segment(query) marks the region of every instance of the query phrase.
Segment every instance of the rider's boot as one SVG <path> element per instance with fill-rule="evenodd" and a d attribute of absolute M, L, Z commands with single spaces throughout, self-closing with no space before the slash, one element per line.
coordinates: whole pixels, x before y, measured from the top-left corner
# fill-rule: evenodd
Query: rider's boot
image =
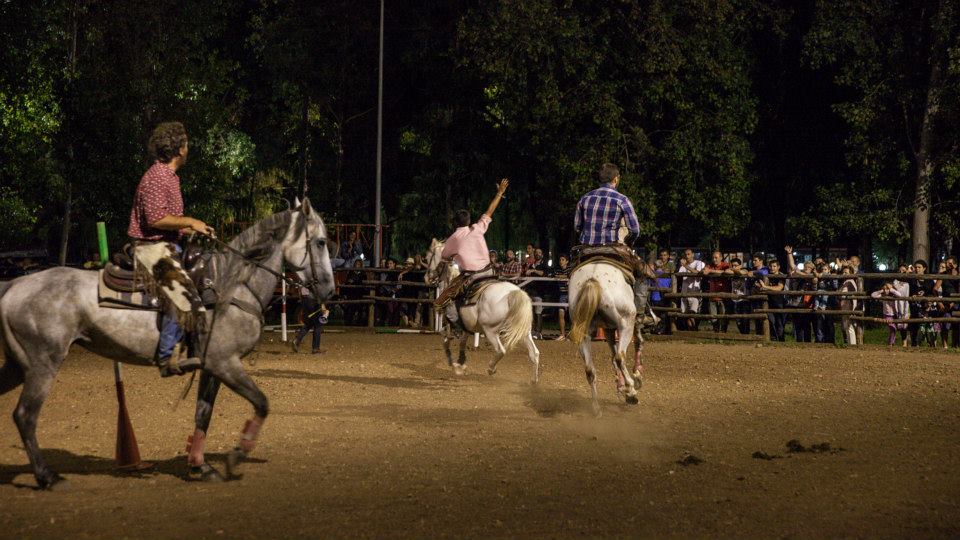
<path fill-rule="evenodd" d="M 202 367 L 202 362 L 200 358 L 194 357 L 185 357 L 187 353 L 181 354 L 181 345 L 179 342 L 174 348 L 173 353 L 168 357 L 158 359 L 158 365 L 161 377 L 165 378 L 175 375 L 181 375 L 193 371 Z"/>

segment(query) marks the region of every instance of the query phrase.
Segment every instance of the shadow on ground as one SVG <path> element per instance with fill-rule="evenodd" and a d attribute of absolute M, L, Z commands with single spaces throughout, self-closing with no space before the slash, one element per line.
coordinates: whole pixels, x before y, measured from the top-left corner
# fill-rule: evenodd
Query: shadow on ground
<path fill-rule="evenodd" d="M 197 481 L 198 478 L 190 475 L 185 456 L 177 456 L 163 461 L 152 461 L 154 467 L 141 471 L 131 472 L 118 469 L 114 460 L 100 456 L 84 455 L 75 454 L 67 450 L 59 449 L 43 449 L 42 454 L 49 468 L 58 474 L 106 476 L 120 478 L 148 478 L 160 475 L 171 476 L 186 481 Z M 38 489 L 35 483 L 23 484 L 13 482 L 16 477 L 23 474 L 33 476 L 33 468 L 28 464 L 0 464 L 0 485 L 11 485 L 18 488 Z M 209 453 L 205 456 L 208 463 L 216 467 L 226 461 L 226 453 Z M 255 458 L 247 458 L 242 465 L 265 464 L 267 460 Z"/>

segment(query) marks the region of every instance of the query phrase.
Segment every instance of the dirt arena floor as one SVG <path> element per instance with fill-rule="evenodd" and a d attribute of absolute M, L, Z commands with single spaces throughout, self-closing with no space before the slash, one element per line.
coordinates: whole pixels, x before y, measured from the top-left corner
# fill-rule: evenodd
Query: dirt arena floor
<path fill-rule="evenodd" d="M 215 485 L 186 479 L 185 438 L 192 432 L 193 400 L 171 409 L 184 380 L 160 380 L 155 369 L 126 368 L 127 398 L 143 457 L 157 463 L 154 472 L 136 478 L 115 473 L 113 463 L 116 411 L 111 363 L 76 348 L 67 360 L 41 416 L 39 438 L 50 464 L 71 482 L 66 492 L 38 492 L 10 416 L 19 391 L 0 397 L 0 538 L 399 538 L 838 537 L 955 537 L 960 535 L 960 368 L 960 355 L 880 349 L 808 348 L 654 342 L 646 344 L 646 375 L 639 406 L 626 406 L 615 394 L 610 362 L 599 362 L 603 416 L 592 417 L 582 365 L 570 343 L 542 342 L 542 384 L 529 386 L 527 359 L 517 350 L 503 360 L 499 374 L 486 376 L 487 349 L 471 353 L 468 374 L 458 379 L 446 366 L 437 337 L 330 333 L 324 337 L 325 355 L 293 354 L 268 336 L 248 369 L 271 399 L 271 414 L 242 479 Z M 221 395 L 210 432 L 208 460 L 222 470 L 224 452 L 233 447 L 251 408 L 226 389 Z M 820 452 L 790 452 L 785 444 L 793 439 L 808 447 L 825 443 Z"/>

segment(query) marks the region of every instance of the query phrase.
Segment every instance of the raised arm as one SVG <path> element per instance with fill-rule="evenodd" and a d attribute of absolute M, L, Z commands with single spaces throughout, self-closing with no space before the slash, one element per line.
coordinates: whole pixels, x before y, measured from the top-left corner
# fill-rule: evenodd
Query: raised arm
<path fill-rule="evenodd" d="M 788 245 L 784 248 L 787 254 L 788 269 L 790 273 L 794 272 L 796 268 L 795 260 L 792 251 L 792 246 Z"/>
<path fill-rule="evenodd" d="M 496 194 L 491 201 L 485 213 L 485 215 L 491 218 L 499 204 L 509 184 L 509 180 L 505 178 L 500 181 L 498 185 Z"/>

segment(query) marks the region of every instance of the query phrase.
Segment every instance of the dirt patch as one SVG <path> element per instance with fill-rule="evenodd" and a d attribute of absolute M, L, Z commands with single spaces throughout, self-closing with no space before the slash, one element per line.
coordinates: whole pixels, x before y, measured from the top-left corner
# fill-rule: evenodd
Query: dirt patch
<path fill-rule="evenodd" d="M 490 350 L 470 351 L 467 375 L 457 378 L 446 365 L 439 339 L 432 336 L 325 334 L 323 355 L 293 354 L 274 339 L 264 339 L 249 373 L 270 399 L 271 412 L 242 480 L 216 484 L 189 481 L 184 448 L 193 427 L 193 402 L 171 409 L 184 380 L 161 380 L 152 368 L 125 368 L 127 397 L 142 456 L 157 466 L 139 477 L 120 474 L 113 466 L 116 407 L 111 363 L 75 347 L 69 355 L 41 415 L 38 437 L 48 463 L 71 482 L 71 492 L 38 493 L 10 415 L 20 391 L 0 396 L 0 538 L 262 538 L 525 538 L 722 537 L 957 537 L 960 533 L 960 449 L 953 443 L 960 432 L 960 363 L 957 356 L 926 351 L 908 354 L 882 349 L 815 349 L 653 342 L 645 344 L 645 378 L 638 406 L 628 406 L 617 393 L 605 345 L 595 346 L 602 417 L 593 417 L 582 363 L 569 343 L 541 342 L 541 384 L 529 385 L 529 363 L 522 351 L 510 352 L 493 378 L 484 373 Z M 220 469 L 252 410 L 226 387 L 221 391 L 208 438 L 208 461 Z M 820 443 L 778 456 L 753 451 L 775 441 L 793 440 L 798 434 Z M 838 440 L 846 448 L 871 448 L 869 453 L 839 451 Z M 810 452 L 834 456 L 829 459 L 801 459 Z"/>

